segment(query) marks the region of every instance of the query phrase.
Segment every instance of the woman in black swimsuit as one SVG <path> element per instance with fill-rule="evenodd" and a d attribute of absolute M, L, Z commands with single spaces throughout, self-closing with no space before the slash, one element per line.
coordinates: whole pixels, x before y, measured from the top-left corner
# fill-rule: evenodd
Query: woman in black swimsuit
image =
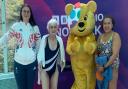
<path fill-rule="evenodd" d="M 58 36 L 56 35 L 57 33 L 58 28 L 57 21 L 55 19 L 51 19 L 48 23 L 47 26 L 48 32 L 49 34 L 43 36 L 42 41 L 40 45 L 40 49 L 38 55 L 39 70 L 41 70 L 41 79 L 40 77 L 42 84 L 42 89 L 57 89 L 58 79 L 59 74 L 57 66 L 57 61 L 60 60 L 61 62 L 62 69 L 64 68 L 65 64 L 64 56 L 62 58 L 62 54 L 63 56 L 64 54 L 64 52 L 61 52 L 63 48 L 63 50 L 65 49 L 60 46 L 63 45 L 62 39 Z M 39 57 L 41 56 L 43 52 L 41 52 L 44 48 L 44 59 L 42 62 L 43 57 Z M 45 45 L 43 49 L 42 46 L 42 45 Z M 61 43 L 60 45 L 60 41 L 61 39 Z M 45 41 L 44 43 L 42 42 Z M 61 57 L 60 56 L 61 53 Z M 42 61 L 39 61 L 40 60 Z"/>

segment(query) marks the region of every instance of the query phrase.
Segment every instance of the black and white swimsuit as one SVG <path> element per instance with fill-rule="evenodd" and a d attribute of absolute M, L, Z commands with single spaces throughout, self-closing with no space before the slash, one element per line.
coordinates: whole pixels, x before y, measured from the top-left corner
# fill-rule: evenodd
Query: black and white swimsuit
<path fill-rule="evenodd" d="M 45 38 L 47 39 L 46 43 L 45 52 L 45 67 L 42 67 L 47 73 L 49 75 L 50 79 L 51 77 L 54 73 L 56 69 L 57 60 L 59 52 L 60 45 L 59 44 L 57 40 L 57 48 L 55 50 L 51 50 L 49 46 L 48 39 L 49 38 Z"/>

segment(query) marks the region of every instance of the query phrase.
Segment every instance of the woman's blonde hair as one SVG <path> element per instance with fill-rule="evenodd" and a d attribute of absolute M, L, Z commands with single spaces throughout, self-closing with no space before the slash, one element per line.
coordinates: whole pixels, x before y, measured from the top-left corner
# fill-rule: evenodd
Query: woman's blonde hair
<path fill-rule="evenodd" d="M 53 18 L 49 20 L 47 24 L 47 29 L 49 29 L 49 25 L 54 24 L 58 25 L 56 24 L 58 24 L 56 19 Z"/>

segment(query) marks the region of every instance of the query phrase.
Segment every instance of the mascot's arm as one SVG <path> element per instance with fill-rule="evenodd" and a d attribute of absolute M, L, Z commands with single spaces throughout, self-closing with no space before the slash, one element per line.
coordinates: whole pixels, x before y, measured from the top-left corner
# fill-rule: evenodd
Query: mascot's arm
<path fill-rule="evenodd" d="M 88 53 L 89 54 L 94 54 L 94 52 L 95 52 L 97 47 L 97 43 L 95 39 L 95 37 L 92 33 L 91 35 L 87 37 L 84 43 L 84 51 Z"/>
<path fill-rule="evenodd" d="M 71 45 L 73 41 L 73 39 L 72 35 L 69 35 L 67 42 L 66 51 L 69 55 L 72 55 L 73 53 L 71 49 Z"/>
<path fill-rule="evenodd" d="M 69 35 L 67 42 L 67 45 L 66 50 L 69 55 L 74 55 L 78 53 L 80 49 L 80 44 L 77 37 L 72 36 L 74 35 Z"/>

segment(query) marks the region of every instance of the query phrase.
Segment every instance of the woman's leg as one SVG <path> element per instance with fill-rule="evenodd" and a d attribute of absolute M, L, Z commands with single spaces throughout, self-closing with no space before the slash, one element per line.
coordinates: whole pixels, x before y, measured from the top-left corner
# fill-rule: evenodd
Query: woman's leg
<path fill-rule="evenodd" d="M 37 67 L 37 62 L 36 61 L 34 62 L 33 63 L 26 66 L 27 74 L 27 89 L 34 89 L 35 77 L 36 77 Z"/>
<path fill-rule="evenodd" d="M 109 83 L 109 89 L 117 89 L 117 85 L 118 77 L 118 70 L 117 69 L 113 69 L 113 74 L 112 79 Z"/>
<path fill-rule="evenodd" d="M 41 77 L 42 89 L 49 89 L 49 77 L 47 73 L 47 72 L 42 69 L 41 73 Z"/>
<path fill-rule="evenodd" d="M 27 83 L 26 80 L 27 82 L 26 77 L 26 70 L 24 69 L 24 65 L 22 65 L 14 61 L 14 73 L 17 85 L 17 89 L 27 89 Z"/>
<path fill-rule="evenodd" d="M 57 67 L 53 75 L 51 76 L 50 85 L 51 88 L 49 89 L 57 89 L 58 83 L 58 78 L 59 74 L 58 69 Z"/>

